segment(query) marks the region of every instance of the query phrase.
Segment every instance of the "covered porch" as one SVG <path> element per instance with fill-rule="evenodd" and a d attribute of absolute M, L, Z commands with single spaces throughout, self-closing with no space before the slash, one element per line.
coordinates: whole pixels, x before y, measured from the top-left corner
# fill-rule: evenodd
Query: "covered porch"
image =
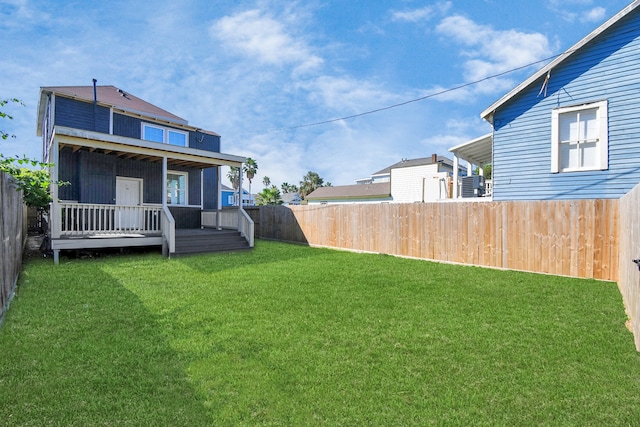
<path fill-rule="evenodd" d="M 223 231 L 233 231 L 249 248 L 253 246 L 253 223 L 241 206 L 231 211 L 221 209 L 220 166 L 241 167 L 245 159 L 238 156 L 94 132 L 56 126 L 50 142 L 49 155 L 52 183 L 51 187 L 52 201 L 49 214 L 50 239 L 55 263 L 59 261 L 60 250 L 144 246 L 162 246 L 164 255 L 171 257 L 180 253 L 182 240 L 193 238 L 184 230 L 205 230 L 221 232 L 201 232 L 199 239 L 222 240 Z M 154 172 L 153 179 L 143 179 L 115 176 L 102 176 L 102 182 L 109 182 L 109 189 L 113 194 L 113 203 L 86 203 L 82 200 L 60 200 L 60 188 L 66 184 L 60 181 L 59 158 L 63 148 L 67 154 L 79 152 L 87 156 L 98 154 L 105 158 L 120 162 L 125 161 L 139 165 L 150 165 Z M 205 210 L 204 169 L 214 173 L 217 206 Z M 187 191 L 193 192 L 191 187 L 181 188 L 169 186 L 179 179 L 192 180 L 192 187 L 201 192 L 192 197 L 195 203 L 187 204 Z M 145 195 L 152 191 L 159 203 L 150 203 L 142 198 L 143 190 Z M 185 173 L 177 178 L 173 170 L 192 170 L 190 174 Z M 223 251 L 220 245 L 202 244 L 201 248 L 216 248 Z M 97 187 L 91 191 L 102 191 Z M 230 248 L 238 247 L 235 242 Z"/>
<path fill-rule="evenodd" d="M 454 155 L 454 163 L 453 170 L 457 172 L 461 160 L 467 162 L 467 177 L 460 177 L 455 173 L 453 177 L 453 189 L 452 198 L 455 199 L 468 196 L 463 189 L 467 181 L 472 182 L 473 168 L 478 167 L 479 174 L 482 178 L 484 174 L 483 166 L 492 164 L 493 134 L 489 133 L 473 140 L 467 142 L 451 148 L 449 150 Z M 483 179 L 483 186 L 482 197 L 491 198 L 493 188 L 491 179 Z"/>

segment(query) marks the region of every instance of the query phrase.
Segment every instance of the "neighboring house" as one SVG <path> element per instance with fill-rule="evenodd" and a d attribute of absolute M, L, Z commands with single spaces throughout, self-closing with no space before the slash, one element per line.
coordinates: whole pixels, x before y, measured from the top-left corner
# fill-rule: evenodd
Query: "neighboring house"
<path fill-rule="evenodd" d="M 194 252 L 204 248 L 186 245 L 179 237 L 185 229 L 198 230 L 207 225 L 219 228 L 222 217 L 214 212 L 204 216 L 203 211 L 220 208 L 220 166 L 242 166 L 245 158 L 220 152 L 220 135 L 191 126 L 183 119 L 113 86 L 93 86 L 41 87 L 38 111 L 37 134 L 43 138 L 43 161 L 51 164 L 52 202 L 49 221 L 51 245 L 57 263 L 60 250 L 115 247 L 162 245 L 166 255 Z M 223 223 L 233 223 L 250 240 L 243 215 L 240 208 L 237 216 Z"/>
<path fill-rule="evenodd" d="M 384 183 L 346 185 L 342 186 L 321 187 L 316 189 L 305 198 L 308 204 L 329 204 L 352 203 L 373 203 L 388 202 L 392 201 L 389 182 Z"/>
<path fill-rule="evenodd" d="M 434 154 L 430 157 L 414 159 L 405 159 L 375 173 L 369 178 L 356 180 L 357 184 L 344 186 L 324 187 L 317 189 L 306 197 L 307 203 L 359 203 L 394 202 L 400 203 L 427 202 L 451 198 L 451 178 L 454 168 L 453 161 L 445 157 Z"/>
<path fill-rule="evenodd" d="M 283 203 L 282 204 L 286 206 L 293 205 L 300 205 L 302 200 L 298 192 L 284 192 L 286 193 L 282 193 L 281 198 Z"/>
<path fill-rule="evenodd" d="M 640 180 L 640 57 L 640 0 L 636 0 L 565 52 L 482 112 L 482 116 L 493 125 L 492 165 L 493 200 L 506 200 L 619 198 L 629 192 Z"/>
<path fill-rule="evenodd" d="M 460 197 L 469 198 L 482 196 L 488 200 L 492 200 L 492 180 L 484 180 L 484 166 L 492 164 L 492 147 L 493 143 L 492 134 L 490 133 L 480 137 L 449 149 L 454 154 L 454 168 L 461 169 L 460 160 L 465 160 L 467 163 L 467 170 L 466 174 L 461 174 L 453 177 L 453 193 L 452 198 L 456 199 Z M 474 169 L 477 167 L 479 175 L 473 175 Z"/>
<path fill-rule="evenodd" d="M 222 203 L 222 207 L 230 207 L 237 206 L 237 191 L 232 188 L 223 184 L 221 185 Z M 242 192 L 242 196 L 243 206 L 255 206 L 255 195 L 249 195 L 249 192 L 243 188 Z"/>

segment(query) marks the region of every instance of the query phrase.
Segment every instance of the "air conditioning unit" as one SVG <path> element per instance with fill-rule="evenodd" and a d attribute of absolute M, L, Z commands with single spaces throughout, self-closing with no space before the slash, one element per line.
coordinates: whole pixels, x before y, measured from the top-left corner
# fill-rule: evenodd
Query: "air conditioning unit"
<path fill-rule="evenodd" d="M 461 177 L 461 194 L 463 198 L 479 197 L 483 196 L 484 192 L 484 177 L 477 175 L 472 175 L 470 176 Z"/>

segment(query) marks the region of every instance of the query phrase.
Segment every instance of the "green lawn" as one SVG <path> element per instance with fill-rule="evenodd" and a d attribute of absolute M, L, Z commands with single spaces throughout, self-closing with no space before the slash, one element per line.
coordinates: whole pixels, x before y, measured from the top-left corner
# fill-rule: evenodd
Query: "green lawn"
<path fill-rule="evenodd" d="M 640 355 L 635 350 L 631 333 L 624 326 L 626 318 L 617 284 L 440 264 L 380 255 L 348 253 L 259 240 L 252 252 L 206 255 L 167 260 L 156 253 L 105 257 L 93 260 L 62 259 L 56 268 L 49 259 L 28 262 L 15 298 L 0 330 L 0 426 L 203 426 L 250 425 L 403 426 L 407 425 L 628 426 L 640 424 Z"/>

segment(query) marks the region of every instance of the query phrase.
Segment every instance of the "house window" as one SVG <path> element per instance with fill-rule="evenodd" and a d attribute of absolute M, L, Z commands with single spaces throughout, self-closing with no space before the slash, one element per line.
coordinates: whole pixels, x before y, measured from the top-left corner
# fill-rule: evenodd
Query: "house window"
<path fill-rule="evenodd" d="M 552 156 L 551 169 L 552 173 L 577 171 L 604 170 L 608 168 L 608 124 L 607 101 L 576 106 L 560 108 L 552 110 Z"/>
<path fill-rule="evenodd" d="M 184 172 L 172 171 L 168 171 L 167 176 L 167 204 L 178 205 L 187 205 L 188 203 L 187 197 L 188 193 L 188 174 Z"/>
<path fill-rule="evenodd" d="M 187 147 L 188 133 L 186 132 L 143 123 L 142 126 L 142 139 L 155 142 Z"/>

